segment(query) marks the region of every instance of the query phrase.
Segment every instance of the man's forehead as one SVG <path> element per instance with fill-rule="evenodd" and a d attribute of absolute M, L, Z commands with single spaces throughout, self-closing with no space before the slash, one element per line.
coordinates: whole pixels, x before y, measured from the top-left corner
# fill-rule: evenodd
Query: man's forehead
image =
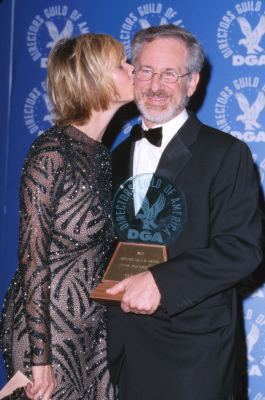
<path fill-rule="evenodd" d="M 185 45 L 183 41 L 172 38 L 160 38 L 154 40 L 150 42 L 145 42 L 139 55 L 139 61 L 141 65 L 158 64 L 163 65 L 167 68 L 171 67 L 180 66 L 186 61 L 187 51 Z"/>

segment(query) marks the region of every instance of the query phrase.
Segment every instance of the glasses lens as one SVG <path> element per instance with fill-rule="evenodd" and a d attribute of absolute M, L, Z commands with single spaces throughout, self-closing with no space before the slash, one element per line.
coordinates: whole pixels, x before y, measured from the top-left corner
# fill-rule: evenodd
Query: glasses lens
<path fill-rule="evenodd" d="M 139 80 L 146 81 L 151 80 L 153 74 L 151 70 L 143 69 L 138 69 L 140 70 L 136 71 L 136 75 Z"/>
<path fill-rule="evenodd" d="M 170 71 L 165 71 L 163 72 L 162 72 L 160 76 L 161 76 L 161 81 L 164 83 L 174 83 L 178 80 L 179 76 L 175 73 Z"/>

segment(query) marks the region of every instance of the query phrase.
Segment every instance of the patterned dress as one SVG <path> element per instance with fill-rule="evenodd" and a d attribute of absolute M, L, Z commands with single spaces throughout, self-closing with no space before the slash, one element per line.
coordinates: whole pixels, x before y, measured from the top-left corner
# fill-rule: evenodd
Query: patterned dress
<path fill-rule="evenodd" d="M 110 215 L 111 211 L 111 178 L 110 155 L 104 145 L 90 138 L 72 126 L 61 129 L 55 127 L 43 134 L 33 143 L 23 167 L 20 194 L 20 224 L 19 267 L 12 281 L 5 301 L 2 322 L 2 347 L 9 378 L 19 369 L 30 377 L 30 365 L 53 364 L 58 384 L 52 399 L 67 399 L 112 400 L 113 396 L 106 359 L 105 308 L 90 299 L 89 294 L 100 280 L 109 255 L 113 240 L 113 233 Z M 23 391 L 18 391 L 13 398 L 20 399 L 26 398 Z"/>

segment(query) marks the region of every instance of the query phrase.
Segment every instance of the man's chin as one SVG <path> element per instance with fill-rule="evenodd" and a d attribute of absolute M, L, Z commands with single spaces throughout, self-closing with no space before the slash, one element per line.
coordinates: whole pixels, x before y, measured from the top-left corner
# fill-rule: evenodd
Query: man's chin
<path fill-rule="evenodd" d="M 167 122 L 167 118 L 165 118 L 162 116 L 158 114 L 142 113 L 142 115 L 144 118 L 146 120 L 154 124 L 162 124 L 166 122 Z"/>

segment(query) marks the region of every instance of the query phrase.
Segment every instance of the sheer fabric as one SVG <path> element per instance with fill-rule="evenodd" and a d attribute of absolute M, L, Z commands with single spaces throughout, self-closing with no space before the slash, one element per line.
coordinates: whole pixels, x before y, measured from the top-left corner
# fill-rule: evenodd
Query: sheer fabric
<path fill-rule="evenodd" d="M 26 159 L 22 172 L 20 194 L 20 216 L 19 267 L 9 289 L 4 306 L 2 325 L 2 346 L 9 377 L 19 369 L 30 376 L 30 365 L 53 364 L 59 384 L 52 399 L 82 399 L 109 400 L 113 399 L 113 391 L 110 382 L 106 359 L 105 308 L 89 299 L 89 293 L 97 284 L 102 276 L 109 254 L 113 239 L 113 233 L 111 221 L 111 179 L 110 154 L 102 144 L 89 138 L 74 127 L 70 126 L 63 129 L 53 128 L 40 136 L 33 144 Z M 23 399 L 23 393 L 19 392 L 17 398 Z"/>

